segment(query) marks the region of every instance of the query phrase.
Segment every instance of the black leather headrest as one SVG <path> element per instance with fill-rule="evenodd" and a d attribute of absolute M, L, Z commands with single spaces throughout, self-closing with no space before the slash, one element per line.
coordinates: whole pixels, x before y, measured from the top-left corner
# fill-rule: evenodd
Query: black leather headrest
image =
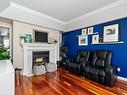
<path fill-rule="evenodd" d="M 88 52 L 89 52 L 91 51 L 86 51 L 80 50 L 82 51 L 79 51 L 78 55 L 81 57 L 85 57 L 86 56 Z"/>
<path fill-rule="evenodd" d="M 111 63 L 112 52 L 108 50 L 98 50 L 93 52 L 92 64 L 93 66 L 97 66 L 102 67 L 109 66 Z"/>
<path fill-rule="evenodd" d="M 80 50 L 78 53 L 76 60 L 78 62 L 88 62 L 90 54 L 90 51 L 84 50 Z"/>
<path fill-rule="evenodd" d="M 108 52 L 109 51 L 96 51 L 96 54 L 98 58 L 100 58 L 104 59 L 106 56 Z"/>

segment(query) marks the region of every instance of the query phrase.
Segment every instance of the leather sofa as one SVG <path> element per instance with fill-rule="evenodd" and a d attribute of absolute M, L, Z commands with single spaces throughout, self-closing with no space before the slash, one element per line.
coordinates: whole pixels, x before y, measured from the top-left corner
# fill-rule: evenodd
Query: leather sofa
<path fill-rule="evenodd" d="M 82 75 L 83 70 L 82 66 L 83 68 L 87 63 L 88 65 L 89 60 L 88 62 L 89 59 L 90 51 L 84 51 L 82 50 L 78 52 L 76 59 L 72 60 L 68 60 L 68 62 L 66 64 L 66 70 L 68 70 L 73 73 L 80 75 Z"/>
<path fill-rule="evenodd" d="M 80 51 L 79 51 L 75 60 L 69 60 L 66 64 L 66 70 L 70 71 L 71 72 L 76 74 L 81 75 L 87 78 L 100 83 L 104 85 L 110 86 L 111 87 L 115 86 L 115 85 L 117 78 L 117 67 L 111 65 L 112 56 L 112 52 L 108 50 L 98 50 L 94 51 L 82 50 Z"/>
<path fill-rule="evenodd" d="M 88 65 L 83 67 L 83 71 L 84 69 L 83 75 L 87 78 L 100 83 L 111 87 L 115 86 L 115 85 L 117 78 L 117 69 L 116 67 L 111 65 L 112 53 L 111 51 L 103 50 L 96 50 L 98 51 L 93 51 L 92 54 L 92 59 L 90 63 Z"/>

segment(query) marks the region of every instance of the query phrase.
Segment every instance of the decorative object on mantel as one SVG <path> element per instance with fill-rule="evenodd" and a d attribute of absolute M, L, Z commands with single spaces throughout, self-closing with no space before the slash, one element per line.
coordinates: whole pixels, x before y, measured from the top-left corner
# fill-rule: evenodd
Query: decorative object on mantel
<path fill-rule="evenodd" d="M 89 27 L 88 30 L 88 34 L 93 34 L 93 30 L 94 28 L 93 27 Z"/>
<path fill-rule="evenodd" d="M 23 34 L 25 35 L 21 35 L 20 37 L 20 41 L 21 45 L 23 43 L 32 43 L 32 38 L 31 34 Z"/>
<path fill-rule="evenodd" d="M 57 44 L 58 42 L 56 39 L 51 37 L 50 39 L 49 37 L 49 43 L 52 44 Z"/>
<path fill-rule="evenodd" d="M 57 44 L 59 42 L 56 40 L 54 40 L 53 44 Z"/>
<path fill-rule="evenodd" d="M 87 29 L 85 28 L 86 29 L 82 29 L 82 35 L 87 35 Z"/>
<path fill-rule="evenodd" d="M 109 25 L 104 27 L 103 36 L 103 42 L 118 42 L 119 40 L 119 25 L 117 24 L 113 24 L 115 25 Z"/>
<path fill-rule="evenodd" d="M 99 35 L 93 35 L 92 38 L 92 44 L 100 43 L 99 42 Z"/>
<path fill-rule="evenodd" d="M 86 35 L 81 35 L 81 37 L 80 35 L 78 39 L 79 43 L 79 46 L 83 46 L 88 45 L 88 36 Z"/>
<path fill-rule="evenodd" d="M 26 43 L 32 43 L 32 38 L 31 34 L 25 34 L 24 41 Z"/>

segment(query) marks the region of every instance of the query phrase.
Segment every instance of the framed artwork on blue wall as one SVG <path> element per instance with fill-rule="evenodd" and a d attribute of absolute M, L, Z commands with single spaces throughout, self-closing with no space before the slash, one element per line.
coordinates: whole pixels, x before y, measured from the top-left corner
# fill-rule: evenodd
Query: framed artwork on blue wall
<path fill-rule="evenodd" d="M 118 24 L 114 24 L 114 25 L 105 26 L 104 28 L 103 35 L 103 42 L 118 42 L 119 40 L 119 25 Z"/>
<path fill-rule="evenodd" d="M 78 39 L 79 43 L 79 46 L 83 46 L 88 45 L 88 36 L 86 35 L 81 35 L 81 37 L 80 35 Z"/>
<path fill-rule="evenodd" d="M 93 34 L 94 27 L 89 27 L 88 30 L 88 34 Z"/>
<path fill-rule="evenodd" d="M 82 29 L 82 35 L 87 35 L 87 29 L 85 28 L 86 29 Z"/>
<path fill-rule="evenodd" d="M 99 43 L 99 35 L 93 35 L 92 38 L 92 44 L 96 44 Z"/>

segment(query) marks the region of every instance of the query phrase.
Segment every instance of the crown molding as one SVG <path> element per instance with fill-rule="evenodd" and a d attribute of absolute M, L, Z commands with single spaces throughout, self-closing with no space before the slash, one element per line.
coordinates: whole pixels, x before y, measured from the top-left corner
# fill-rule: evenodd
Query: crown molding
<path fill-rule="evenodd" d="M 10 6 L 21 9 L 22 10 L 24 10 L 31 13 L 44 17 L 57 22 L 62 24 L 66 24 L 66 22 L 60 20 L 47 15 L 36 11 L 31 9 L 27 7 L 25 7 L 16 3 L 12 1 L 10 5 Z"/>
<path fill-rule="evenodd" d="M 78 22 L 78 21 L 82 21 L 82 20 L 91 16 L 93 16 L 97 14 L 98 13 L 102 14 L 100 13 L 106 11 L 104 10 L 109 10 L 114 7 L 116 7 L 127 2 L 127 0 L 119 0 L 106 6 L 100 8 L 96 10 L 83 15 L 79 17 L 66 22 L 63 21 L 52 17 L 42 13 L 38 12 L 27 7 L 25 7 L 16 3 L 12 1 L 10 5 L 15 8 L 21 9 L 22 10 L 33 14 L 41 17 L 46 18 L 52 21 L 56 21 L 54 22 L 59 23 L 67 27 L 62 31 L 66 32 L 77 29 L 77 27 L 75 29 L 75 25 L 74 27 L 73 25 L 71 29 L 68 28 L 71 27 L 70 24 L 74 24 Z M 78 27 L 78 28 L 82 28 L 82 26 Z"/>
<path fill-rule="evenodd" d="M 126 2 L 127 2 L 127 0 L 119 0 L 119 1 L 112 3 L 108 5 L 95 10 L 95 11 L 90 12 L 81 16 L 66 22 L 63 21 L 52 17 L 42 13 L 38 12 L 27 7 L 25 7 L 16 3 L 12 1 L 10 5 L 14 7 L 19 8 L 26 11 L 30 12 L 37 15 L 45 17 L 49 19 L 53 20 L 62 24 L 66 24 L 66 25 L 74 22 L 86 17 L 90 17 L 88 16 L 92 15 L 96 13 L 99 13 L 100 12 L 111 8 L 117 6 Z"/>
<path fill-rule="evenodd" d="M 106 6 L 100 8 L 88 13 L 77 18 L 71 20 L 65 23 L 68 24 L 73 23 L 77 21 L 90 16 L 103 11 L 109 9 L 113 7 L 118 6 L 122 4 L 127 2 L 127 0 L 119 0 L 119 1 L 112 3 Z"/>

